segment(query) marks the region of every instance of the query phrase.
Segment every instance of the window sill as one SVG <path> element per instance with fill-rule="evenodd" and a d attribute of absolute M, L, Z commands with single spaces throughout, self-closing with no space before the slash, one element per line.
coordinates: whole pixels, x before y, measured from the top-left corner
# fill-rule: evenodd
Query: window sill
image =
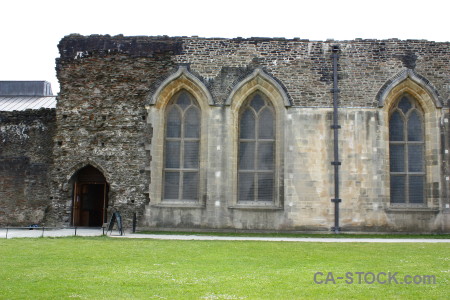
<path fill-rule="evenodd" d="M 431 208 L 423 206 L 424 207 L 418 206 L 393 206 L 386 208 L 385 212 L 392 213 L 416 213 L 414 212 L 420 213 L 424 212 L 425 213 L 438 213 L 440 209 L 436 208 Z"/>
<path fill-rule="evenodd" d="M 259 211 L 263 210 L 268 211 L 274 211 L 283 210 L 283 207 L 276 206 L 272 205 L 256 205 L 242 204 L 239 204 L 231 206 L 227 207 L 230 209 L 251 210 L 255 210 Z"/>
<path fill-rule="evenodd" d="M 159 203 L 151 205 L 151 207 L 162 208 L 185 208 L 189 209 L 194 208 L 201 208 L 199 209 L 205 208 L 205 205 L 201 204 L 197 202 L 163 202 Z"/>

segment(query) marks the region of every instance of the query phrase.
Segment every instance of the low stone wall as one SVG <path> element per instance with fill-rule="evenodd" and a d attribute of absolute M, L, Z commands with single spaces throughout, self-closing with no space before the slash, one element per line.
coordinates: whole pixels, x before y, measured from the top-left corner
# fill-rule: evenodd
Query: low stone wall
<path fill-rule="evenodd" d="M 50 168 L 53 162 L 53 139 L 56 124 L 55 119 L 56 113 L 54 109 L 33 110 L 8 112 L 0 112 L 0 214 L 0 225 L 25 226 L 32 224 L 43 224 L 45 213 L 49 210 L 51 201 L 49 183 Z"/>

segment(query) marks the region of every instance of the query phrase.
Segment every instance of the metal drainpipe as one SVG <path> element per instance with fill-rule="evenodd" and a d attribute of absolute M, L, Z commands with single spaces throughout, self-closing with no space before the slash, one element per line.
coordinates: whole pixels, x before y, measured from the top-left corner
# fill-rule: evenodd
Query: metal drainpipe
<path fill-rule="evenodd" d="M 448 164 L 449 166 L 448 158 L 449 154 L 446 152 L 449 146 L 449 142 L 446 136 L 448 133 L 448 126 L 446 121 L 450 113 L 450 108 L 447 113 L 443 112 L 441 119 L 441 151 L 443 159 L 442 160 L 442 166 L 443 186 L 444 186 L 441 197 L 443 197 L 442 206 L 442 213 L 449 213 L 450 211 L 447 207 L 450 203 L 449 196 L 449 182 L 446 177 L 449 175 L 449 171 Z M 441 227 L 444 232 L 445 229 L 445 225 L 443 221 Z M 446 105 L 450 106 L 450 99 Z"/>
<path fill-rule="evenodd" d="M 339 160 L 339 152 L 338 141 L 339 143 L 338 135 L 338 131 L 341 127 L 338 123 L 338 95 L 339 91 L 338 86 L 338 75 L 337 71 L 338 67 L 338 58 L 339 46 L 335 45 L 332 50 L 333 66 L 333 87 L 332 91 L 333 95 L 333 124 L 331 127 L 334 131 L 334 161 L 330 163 L 334 166 L 334 178 L 335 198 L 330 200 L 334 203 L 334 216 L 335 220 L 334 225 L 331 229 L 335 234 L 339 234 L 341 229 L 339 226 L 339 203 L 342 201 L 339 197 L 339 166 L 342 164 Z"/>

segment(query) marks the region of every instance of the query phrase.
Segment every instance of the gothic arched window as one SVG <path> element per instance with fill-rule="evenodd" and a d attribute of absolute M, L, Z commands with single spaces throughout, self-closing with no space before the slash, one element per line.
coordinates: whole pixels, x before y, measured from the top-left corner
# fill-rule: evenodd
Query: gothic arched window
<path fill-rule="evenodd" d="M 163 200 L 185 200 L 189 201 L 198 200 L 199 183 L 200 141 L 201 116 L 200 109 L 195 99 L 186 91 L 182 90 L 172 98 L 166 109 L 165 125 L 164 166 L 163 175 L 164 185 Z"/>
<path fill-rule="evenodd" d="M 424 153 L 425 149 L 424 134 L 424 116 L 422 110 L 413 98 L 406 94 L 404 94 L 390 112 L 389 125 L 390 172 L 390 197 L 391 204 L 425 204 L 425 160 Z"/>
<path fill-rule="evenodd" d="M 270 102 L 263 94 L 256 92 L 249 97 L 241 110 L 239 121 L 238 170 L 238 202 L 261 201 L 274 201 L 275 165 L 275 114 L 274 109 Z"/>

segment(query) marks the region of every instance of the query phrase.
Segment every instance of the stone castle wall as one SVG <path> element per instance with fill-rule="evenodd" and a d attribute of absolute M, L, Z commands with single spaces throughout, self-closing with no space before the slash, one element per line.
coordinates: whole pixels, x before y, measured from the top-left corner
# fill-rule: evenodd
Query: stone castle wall
<path fill-rule="evenodd" d="M 42 224 L 46 214 L 50 209 L 50 172 L 53 161 L 53 140 L 56 124 L 54 109 L 33 110 L 8 112 L 0 112 L 0 200 L 0 226 L 28 226 L 32 224 Z"/>
<path fill-rule="evenodd" d="M 447 104 L 450 94 L 450 44 L 424 41 L 374 40 L 334 41 L 318 42 L 294 39 L 209 39 L 197 38 L 81 36 L 71 35 L 62 39 L 59 45 L 60 57 L 57 61 L 57 70 L 61 88 L 58 101 L 52 181 L 52 222 L 62 224 L 70 223 L 72 175 L 82 167 L 89 164 L 101 170 L 110 185 L 110 204 L 121 211 L 128 225 L 136 212 L 140 228 L 194 228 L 276 230 L 329 230 L 333 223 L 333 169 L 330 163 L 333 159 L 332 117 L 332 48 L 339 46 L 339 86 L 341 137 L 341 225 L 344 230 L 387 231 L 444 231 L 449 229 L 447 211 L 448 197 L 447 172 L 448 108 Z M 269 92 L 285 95 L 287 103 L 277 101 L 280 137 L 278 175 L 279 198 L 275 208 L 242 208 L 235 205 L 235 155 L 238 101 L 229 97 L 258 69 L 262 75 L 249 81 L 256 86 L 265 84 Z M 392 209 L 389 204 L 389 171 L 387 129 L 388 105 L 395 86 L 404 80 L 406 89 L 419 95 L 428 94 L 423 104 L 431 106 L 426 117 L 430 135 L 427 150 L 427 207 L 423 209 Z M 200 95 L 208 95 L 203 102 L 202 133 L 203 156 L 202 195 L 197 205 L 172 205 L 161 202 L 161 174 L 164 108 L 169 95 L 181 87 L 191 88 Z M 181 68 L 188 70 L 170 83 L 165 82 Z M 161 92 L 163 84 L 170 86 Z"/>

